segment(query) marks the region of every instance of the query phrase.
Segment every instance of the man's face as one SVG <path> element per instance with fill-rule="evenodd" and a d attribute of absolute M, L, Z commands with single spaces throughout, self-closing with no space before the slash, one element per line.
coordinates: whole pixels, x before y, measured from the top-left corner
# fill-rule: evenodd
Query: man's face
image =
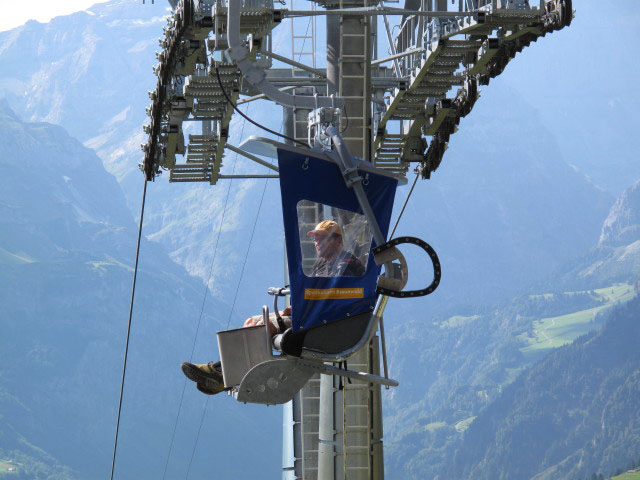
<path fill-rule="evenodd" d="M 314 243 L 316 251 L 318 256 L 323 258 L 330 259 L 336 256 L 339 251 L 341 247 L 341 238 L 340 236 L 324 234 L 325 233 L 314 233 Z"/>

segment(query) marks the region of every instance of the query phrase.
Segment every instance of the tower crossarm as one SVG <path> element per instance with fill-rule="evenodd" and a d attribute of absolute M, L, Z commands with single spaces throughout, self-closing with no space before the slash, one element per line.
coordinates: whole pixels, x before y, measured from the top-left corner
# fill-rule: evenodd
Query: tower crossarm
<path fill-rule="evenodd" d="M 427 178 L 439 166 L 451 134 L 455 132 L 461 118 L 469 113 L 478 97 L 478 85 L 488 85 L 489 81 L 503 72 L 507 64 L 523 49 L 547 34 L 569 25 L 573 14 L 570 0 L 542 0 L 539 8 L 530 7 L 528 2 L 513 0 L 493 0 L 478 8 L 473 16 L 466 15 L 453 18 L 433 18 L 425 26 L 418 17 L 405 16 L 395 42 L 396 50 L 413 50 L 417 51 L 399 58 L 399 74 L 409 79 L 406 86 L 395 87 L 386 100 L 375 127 L 374 148 L 376 166 L 406 173 L 410 162 L 420 162 L 423 177 Z M 446 96 L 457 87 L 456 96 Z M 429 144 L 424 137 L 431 137 Z M 512 8 L 515 2 L 519 8 Z"/>
<path fill-rule="evenodd" d="M 154 71 L 157 78 L 155 89 L 149 93 L 151 104 L 146 110 L 150 120 L 144 128 L 148 140 L 141 146 L 144 153 L 144 160 L 140 167 L 150 181 L 163 170 L 169 170 L 169 180 L 173 182 L 208 182 L 214 185 L 219 178 L 229 131 L 229 126 L 234 110 L 233 106 L 242 91 L 242 75 L 237 65 L 228 61 L 223 53 L 226 49 L 227 5 L 219 0 L 180 0 L 164 28 L 164 36 L 160 40 L 161 51 L 156 54 L 159 62 Z M 273 8 L 273 0 L 244 0 L 240 14 L 240 32 L 250 38 L 250 57 L 255 59 L 262 48 L 269 48 L 270 32 L 280 21 L 280 11 Z M 201 133 L 185 135 L 184 128 L 194 121 L 202 124 Z"/>

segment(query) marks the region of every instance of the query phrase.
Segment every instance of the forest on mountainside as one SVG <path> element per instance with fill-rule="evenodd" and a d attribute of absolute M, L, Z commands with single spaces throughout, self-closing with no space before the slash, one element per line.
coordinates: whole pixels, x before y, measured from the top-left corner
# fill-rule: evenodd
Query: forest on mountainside
<path fill-rule="evenodd" d="M 518 377 L 470 426 L 445 478 L 503 479 L 518 478 L 533 478 L 540 480 L 558 478 L 584 478 L 592 472 L 612 475 L 619 466 L 635 461 L 640 453 L 640 354 L 637 341 L 640 336 L 640 296 L 610 311 L 602 330 L 592 332 L 555 351 Z"/>
<path fill-rule="evenodd" d="M 558 294 L 516 298 L 493 311 L 465 317 L 459 316 L 436 322 L 423 330 L 424 337 L 415 336 L 419 319 L 393 331 L 393 335 L 401 335 L 399 343 L 404 349 L 401 363 L 396 362 L 398 355 L 392 350 L 392 371 L 401 371 L 410 396 L 391 401 L 387 430 L 386 444 L 390 453 L 388 457 L 389 470 L 410 474 L 408 478 L 419 478 L 426 473 L 428 478 L 476 478 L 469 476 L 452 476 L 450 465 L 456 451 L 465 451 L 465 442 L 472 429 L 479 429 L 489 436 L 493 433 L 486 429 L 482 420 L 492 407 L 502 401 L 513 384 L 537 367 L 538 363 L 567 348 L 586 332 L 593 332 L 618 313 L 616 309 L 638 293 L 632 285 L 616 287 L 623 293 L 622 302 L 607 303 L 595 293 Z M 550 342 L 542 333 L 539 341 L 532 342 L 532 337 L 541 330 L 539 320 L 548 316 L 559 321 L 568 319 L 561 331 L 561 342 Z M 562 380 L 551 370 L 540 374 L 550 386 Z M 564 431 L 549 432 L 549 438 L 562 443 Z M 518 462 L 519 449 L 504 462 Z M 486 438 L 471 443 L 481 450 Z M 438 370 L 418 367 L 437 364 Z M 562 414 L 565 405 L 558 405 L 558 415 Z M 633 331 L 621 333 L 633 339 Z M 483 464 L 477 475 L 484 475 Z M 630 437 L 628 445 L 633 445 L 634 439 Z M 551 327 L 547 335 L 555 335 Z M 498 408 L 496 416 L 505 410 Z M 632 308 L 638 308 L 635 299 Z M 589 433 L 582 430 L 578 436 Z"/>

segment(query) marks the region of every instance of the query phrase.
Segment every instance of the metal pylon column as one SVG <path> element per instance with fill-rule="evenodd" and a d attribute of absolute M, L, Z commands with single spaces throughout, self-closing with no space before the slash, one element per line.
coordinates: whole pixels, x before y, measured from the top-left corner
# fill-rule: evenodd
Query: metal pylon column
<path fill-rule="evenodd" d="M 321 382 L 320 399 L 330 396 L 333 400 L 330 409 L 321 404 L 320 413 L 320 437 L 319 479 L 324 480 L 383 480 L 384 473 L 382 439 L 383 435 L 381 393 L 380 386 L 358 381 L 347 382 L 339 377 L 333 377 L 332 382 Z M 371 343 L 351 358 L 348 363 L 349 369 L 379 374 L 379 363 L 378 338 L 374 337 Z M 330 420 L 333 424 L 333 442 L 330 444 L 323 439 L 322 434 Z M 329 447 L 333 449 L 333 472 L 327 468 L 331 466 L 326 455 L 329 451 Z M 332 419 L 323 418 L 323 414 L 331 413 Z M 326 391 L 327 385 L 331 387 L 330 395 Z"/>
<path fill-rule="evenodd" d="M 294 17 L 290 19 L 291 25 L 291 59 L 295 61 L 307 64 L 316 69 L 316 17 L 312 16 L 308 18 L 298 18 Z M 293 126 L 292 137 L 299 141 L 306 143 L 308 139 L 308 120 L 310 109 L 294 108 L 290 110 L 293 117 Z M 294 89 L 293 93 L 297 95 L 314 95 L 315 89 L 307 88 Z M 292 76 L 308 76 L 308 73 L 294 67 L 292 69 Z M 298 0 L 298 3 L 304 3 L 303 8 L 307 8 L 310 4 L 310 9 L 316 11 L 316 4 L 313 2 Z M 290 7 L 292 11 L 296 9 L 295 0 L 290 0 Z"/>
<path fill-rule="evenodd" d="M 384 476 L 382 442 L 382 415 L 380 386 L 359 382 L 348 383 L 337 377 L 323 376 L 320 383 L 320 405 L 318 478 L 322 480 L 382 480 Z M 346 99 L 342 118 L 341 132 L 351 154 L 371 162 L 372 132 L 371 97 L 371 63 L 373 20 L 365 16 L 327 16 L 327 67 L 328 93 L 335 93 Z M 376 336 L 369 345 L 348 360 L 349 369 L 379 374 L 378 340 Z M 335 6 L 340 8 L 369 6 L 369 0 L 341 0 Z"/>
<path fill-rule="evenodd" d="M 284 470 L 283 475 L 283 480 L 316 480 L 318 464 L 318 423 L 320 403 L 320 375 L 314 375 L 294 398 L 291 403 L 291 409 L 285 409 L 285 416 L 291 415 L 291 419 L 285 418 L 285 423 L 290 421 L 293 428 L 293 461 L 292 470 Z M 291 18 L 291 57 L 294 61 L 310 63 L 312 67 L 316 68 L 315 34 L 316 22 L 315 17 L 307 18 Z M 308 116 L 311 110 L 305 109 L 284 107 L 284 129 L 286 135 L 298 141 L 306 143 L 308 139 Z M 307 88 L 300 88 L 291 93 L 298 95 L 313 95 L 315 89 Z M 311 212 L 307 212 L 313 215 L 308 220 L 311 229 L 318 223 L 319 217 Z M 307 76 L 308 73 L 292 67 L 292 76 Z M 295 10 L 294 0 L 290 0 L 290 10 Z M 315 3 L 312 3 L 312 10 L 315 10 Z"/>
<path fill-rule="evenodd" d="M 286 423 L 293 425 L 293 466 L 284 475 L 284 479 L 323 480 L 380 480 L 384 478 L 382 439 L 381 387 L 366 383 L 341 381 L 339 377 L 313 377 L 294 399 Z M 372 134 L 371 93 L 371 68 L 373 21 L 369 16 L 327 16 L 327 66 L 328 94 L 334 93 L 346 99 L 341 123 L 342 136 L 353 155 L 371 162 Z M 371 373 L 379 374 L 378 338 L 376 336 L 369 345 L 348 360 L 348 368 Z M 285 109 L 285 133 L 299 140 L 306 140 L 308 111 Z M 369 5 L 369 0 L 341 0 L 332 7 L 361 7 Z M 297 51 L 292 45 L 292 55 Z"/>
<path fill-rule="evenodd" d="M 333 377 L 333 420 L 335 459 L 333 476 L 327 474 L 326 479 L 371 480 L 380 480 L 384 478 L 382 447 L 381 395 L 379 386 L 358 382 L 340 384 L 341 379 Z M 372 25 L 375 21 L 372 17 L 344 16 L 339 18 L 340 53 L 336 78 L 330 78 L 329 82 L 334 81 L 340 96 L 345 98 L 345 106 L 341 129 L 343 137 L 351 154 L 371 162 L 372 133 L 371 88 Z M 376 336 L 368 346 L 349 359 L 347 368 L 356 370 L 379 374 L 378 340 Z M 369 0 L 340 0 L 340 8 L 369 6 Z"/>
<path fill-rule="evenodd" d="M 343 138 L 351 154 L 362 158 L 367 161 L 371 161 L 372 132 L 371 105 L 371 77 L 372 25 L 376 17 L 362 16 L 339 16 L 339 35 L 340 41 L 338 67 L 338 76 L 334 80 L 338 91 L 338 95 L 345 98 L 345 105 L 341 128 Z M 356 7 L 365 7 L 370 5 L 369 0 L 340 0 L 339 8 Z"/>
<path fill-rule="evenodd" d="M 283 480 L 318 480 L 318 465 L 320 400 L 320 374 L 315 374 L 293 399 L 290 406 L 284 409 L 284 423 L 293 429 L 291 452 L 285 452 L 285 457 L 289 457 L 283 473 Z M 307 230 L 312 230 L 322 217 L 322 211 L 317 209 L 317 206 L 309 206 L 304 204 L 299 206 L 303 212 L 300 222 L 302 227 Z M 298 137 L 294 109 L 285 108 L 285 132 L 289 135 Z M 303 242 L 302 248 L 314 249 L 313 242 Z M 285 437 L 285 447 L 287 447 L 287 442 Z"/>

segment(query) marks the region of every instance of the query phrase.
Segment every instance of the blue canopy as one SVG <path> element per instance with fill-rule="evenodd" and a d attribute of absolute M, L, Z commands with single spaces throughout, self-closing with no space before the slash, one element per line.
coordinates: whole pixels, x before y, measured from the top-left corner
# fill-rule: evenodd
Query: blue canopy
<path fill-rule="evenodd" d="M 306 230 L 312 230 L 304 222 L 304 208 L 313 210 L 315 215 L 313 222 L 335 219 L 347 236 L 349 226 L 366 224 L 366 219 L 353 214 L 364 215 L 354 191 L 347 187 L 338 166 L 331 161 L 278 148 L 279 170 L 291 296 L 293 331 L 299 331 L 339 320 L 349 316 L 372 311 L 376 301 L 376 283 L 381 267 L 375 265 L 371 249 L 376 246 L 369 233 L 363 252 L 345 251 L 342 256 L 350 262 L 358 264 L 360 273 L 366 267 L 365 273 L 360 276 L 339 276 L 315 276 L 309 264 L 315 260 L 316 253 L 313 249 L 311 240 L 307 240 L 304 253 L 302 241 L 306 238 Z M 397 179 L 379 174 L 361 171 L 365 191 L 383 236 L 387 236 L 397 183 Z M 350 225 L 340 225 L 342 218 L 359 218 Z M 359 237 L 367 236 L 365 232 L 370 231 L 359 229 Z M 357 260 L 357 252 L 364 261 Z M 331 212 L 337 212 L 335 217 L 331 217 Z"/>

